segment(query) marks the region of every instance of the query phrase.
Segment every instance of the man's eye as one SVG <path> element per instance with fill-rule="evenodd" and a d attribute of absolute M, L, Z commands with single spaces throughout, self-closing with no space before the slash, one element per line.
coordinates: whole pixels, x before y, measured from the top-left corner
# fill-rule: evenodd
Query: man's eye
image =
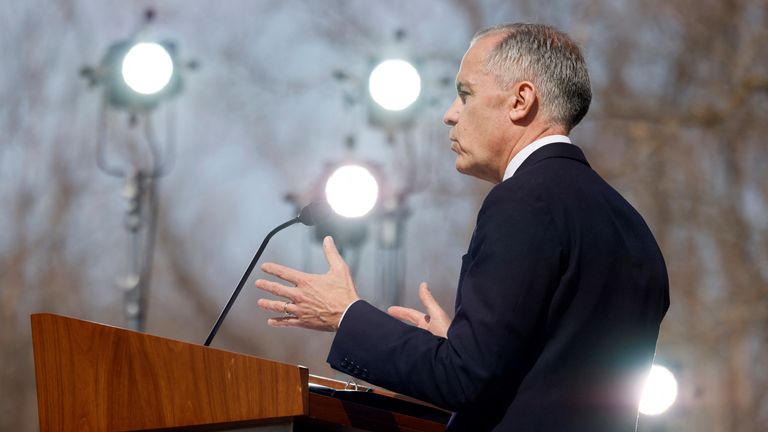
<path fill-rule="evenodd" d="M 465 91 L 461 91 L 458 93 L 460 100 L 461 98 L 462 102 L 465 102 L 467 97 L 469 96 L 469 93 Z"/>

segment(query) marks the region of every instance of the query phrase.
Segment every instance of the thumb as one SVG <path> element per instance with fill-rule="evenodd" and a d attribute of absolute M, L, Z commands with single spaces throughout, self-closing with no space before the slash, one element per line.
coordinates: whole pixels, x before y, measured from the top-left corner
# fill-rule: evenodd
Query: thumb
<path fill-rule="evenodd" d="M 323 251 L 326 259 L 331 270 L 332 269 L 338 269 L 347 266 L 337 249 L 333 240 L 332 236 L 326 236 L 323 241 Z"/>
<path fill-rule="evenodd" d="M 425 307 L 428 314 L 434 316 L 438 315 L 438 313 L 445 313 L 441 307 L 432 295 L 430 291 L 426 282 L 422 282 L 419 287 L 419 297 L 422 303 Z"/>

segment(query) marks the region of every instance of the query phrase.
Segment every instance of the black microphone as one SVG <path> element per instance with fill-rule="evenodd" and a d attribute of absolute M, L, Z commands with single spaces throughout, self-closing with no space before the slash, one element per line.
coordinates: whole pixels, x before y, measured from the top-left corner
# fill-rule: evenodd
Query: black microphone
<path fill-rule="evenodd" d="M 301 223 L 307 226 L 312 226 L 327 220 L 333 213 L 330 207 L 326 201 L 315 201 L 302 208 L 298 216 L 278 226 L 268 233 L 231 296 L 229 300 L 220 314 L 204 344 L 206 347 L 210 345 L 217 332 L 247 280 L 270 239 L 278 232 L 287 227 L 297 223 Z"/>
<path fill-rule="evenodd" d="M 315 201 L 305 206 L 300 212 L 298 216 L 298 221 L 307 226 L 313 226 L 319 223 L 324 222 L 331 218 L 334 214 L 331 208 L 326 201 Z"/>

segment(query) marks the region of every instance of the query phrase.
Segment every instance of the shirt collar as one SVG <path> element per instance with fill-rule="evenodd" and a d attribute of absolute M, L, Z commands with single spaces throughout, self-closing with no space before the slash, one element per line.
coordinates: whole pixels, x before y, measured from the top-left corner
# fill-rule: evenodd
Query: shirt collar
<path fill-rule="evenodd" d="M 571 144 L 569 137 L 562 135 L 550 135 L 538 139 L 526 146 L 518 153 L 514 156 L 507 166 L 502 181 L 506 180 L 514 175 L 514 174 L 522 164 L 533 152 L 546 145 L 554 143 L 566 143 Z"/>

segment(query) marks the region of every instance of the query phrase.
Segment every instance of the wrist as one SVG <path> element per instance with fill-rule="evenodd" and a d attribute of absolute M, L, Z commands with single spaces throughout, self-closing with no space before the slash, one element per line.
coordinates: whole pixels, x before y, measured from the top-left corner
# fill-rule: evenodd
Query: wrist
<path fill-rule="evenodd" d="M 359 297 L 357 297 L 351 301 L 346 307 L 342 313 L 338 322 L 336 326 L 337 331 L 340 327 L 342 322 L 347 312 L 350 308 L 351 306 L 357 302 L 363 300 Z"/>

